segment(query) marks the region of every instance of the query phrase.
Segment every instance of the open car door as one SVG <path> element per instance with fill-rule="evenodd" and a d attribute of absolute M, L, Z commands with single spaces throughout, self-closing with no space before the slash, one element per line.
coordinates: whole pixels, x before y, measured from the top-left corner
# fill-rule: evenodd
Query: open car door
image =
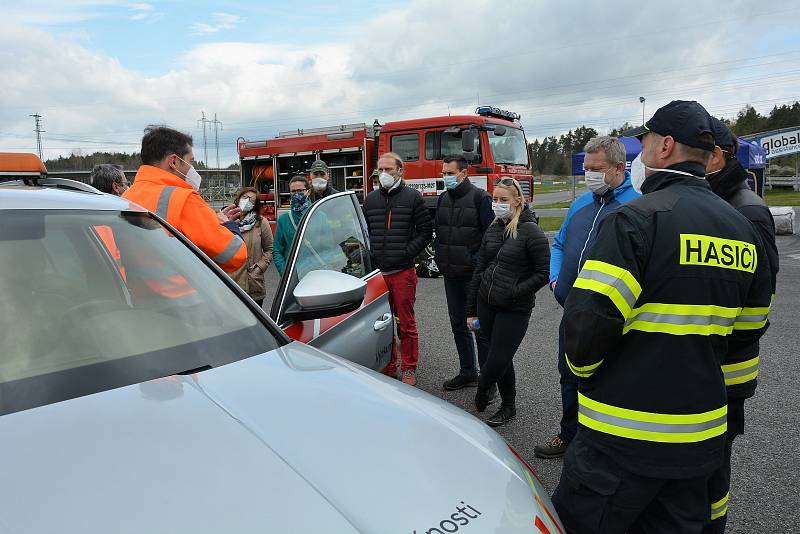
<path fill-rule="evenodd" d="M 394 319 L 390 309 L 387 286 L 379 270 L 372 266 L 367 226 L 355 193 L 351 191 L 339 193 L 322 199 L 313 204 L 298 226 L 294 242 L 270 312 L 271 316 L 290 337 L 375 370 L 380 370 L 388 364 L 394 338 Z"/>

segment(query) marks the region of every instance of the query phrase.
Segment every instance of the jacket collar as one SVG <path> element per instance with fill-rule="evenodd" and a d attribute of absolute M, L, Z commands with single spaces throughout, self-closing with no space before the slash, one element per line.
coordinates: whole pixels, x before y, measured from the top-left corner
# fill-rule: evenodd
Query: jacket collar
<path fill-rule="evenodd" d="M 681 162 L 669 166 L 668 169 L 689 173 L 693 176 L 663 171 L 659 171 L 646 178 L 642 186 L 642 194 L 650 193 L 675 185 L 685 185 L 697 187 L 711 188 L 704 178 L 705 174 L 705 169 L 703 165 L 695 162 Z"/>
<path fill-rule="evenodd" d="M 717 173 L 707 175 L 706 179 L 711 187 L 712 191 L 723 199 L 728 200 L 736 192 L 741 189 L 749 189 L 747 182 L 748 173 L 736 159 L 728 162 L 724 168 Z"/>
<path fill-rule="evenodd" d="M 454 188 L 446 191 L 448 193 L 454 197 L 452 198 L 459 198 L 463 196 L 470 191 L 473 186 L 472 185 L 468 177 L 464 177 L 466 178 Z"/>
<path fill-rule="evenodd" d="M 404 179 L 399 179 L 388 191 L 382 187 L 380 188 L 381 194 L 385 195 L 389 195 L 391 196 L 396 194 L 405 186 Z"/>
<path fill-rule="evenodd" d="M 140 181 L 153 183 L 160 185 L 165 185 L 179 187 L 193 190 L 192 186 L 183 179 L 173 174 L 155 166 L 147 165 L 142 165 L 137 171 L 134 181 L 135 184 Z"/>

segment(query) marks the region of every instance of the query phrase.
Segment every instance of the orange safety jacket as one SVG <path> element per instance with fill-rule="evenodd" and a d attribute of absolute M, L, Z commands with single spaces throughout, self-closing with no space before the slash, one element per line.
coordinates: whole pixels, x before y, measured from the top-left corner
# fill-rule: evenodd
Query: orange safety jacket
<path fill-rule="evenodd" d="M 148 165 L 142 165 L 137 172 L 133 185 L 121 196 L 126 199 L 135 202 L 164 219 L 184 235 L 197 246 L 226 272 L 234 272 L 245 263 L 247 256 L 246 246 L 242 239 L 219 223 L 216 214 L 186 181 L 160 168 Z"/>

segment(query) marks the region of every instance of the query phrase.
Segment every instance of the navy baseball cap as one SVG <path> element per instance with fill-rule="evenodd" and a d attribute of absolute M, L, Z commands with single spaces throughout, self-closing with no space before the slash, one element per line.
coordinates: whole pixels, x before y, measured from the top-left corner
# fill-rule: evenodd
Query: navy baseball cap
<path fill-rule="evenodd" d="M 728 126 L 720 120 L 712 116 L 711 121 L 713 134 L 715 139 L 715 143 L 717 146 L 738 148 L 738 140 Z"/>
<path fill-rule="evenodd" d="M 703 139 L 703 134 L 707 134 L 713 137 L 711 118 L 705 108 L 695 101 L 684 101 L 676 100 L 658 109 L 653 116 L 642 126 L 623 132 L 622 135 L 626 137 L 635 137 L 640 140 L 645 134 L 652 132 L 664 136 L 670 136 L 678 142 L 688 146 L 708 151 L 713 151 L 715 144 Z"/>

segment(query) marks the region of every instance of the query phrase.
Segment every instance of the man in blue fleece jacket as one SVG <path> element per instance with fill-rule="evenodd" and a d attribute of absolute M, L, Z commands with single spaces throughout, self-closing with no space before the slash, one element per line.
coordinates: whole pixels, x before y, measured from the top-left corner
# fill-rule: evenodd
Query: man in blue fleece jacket
<path fill-rule="evenodd" d="M 552 246 L 550 265 L 550 287 L 558 303 L 563 306 L 569 292 L 598 234 L 599 227 L 604 218 L 621 205 L 640 196 L 631 185 L 630 173 L 625 170 L 626 152 L 624 145 L 615 137 L 599 136 L 590 140 L 585 147 L 584 169 L 588 191 L 576 199 L 572 204 Z M 578 401 L 577 397 L 578 379 L 567 367 L 564 357 L 564 330 L 562 321 L 559 330 L 558 364 L 562 401 L 562 414 L 560 432 L 544 444 L 535 446 L 535 455 L 541 458 L 557 458 L 562 456 L 577 430 L 577 415 Z"/>

